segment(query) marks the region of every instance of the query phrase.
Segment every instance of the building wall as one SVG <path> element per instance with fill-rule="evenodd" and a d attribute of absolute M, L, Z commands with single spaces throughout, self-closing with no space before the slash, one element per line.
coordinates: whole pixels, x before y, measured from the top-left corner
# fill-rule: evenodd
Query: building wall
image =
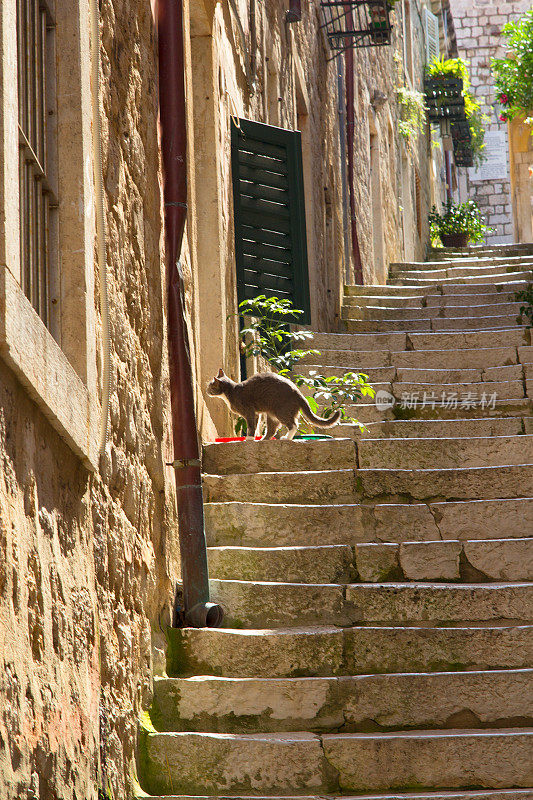
<path fill-rule="evenodd" d="M 501 107 L 497 102 L 490 66 L 492 57 L 502 57 L 506 50 L 505 40 L 501 36 L 501 29 L 507 22 L 515 20 L 531 8 L 529 0 L 517 0 L 495 3 L 490 0 L 450 0 L 457 38 L 458 55 L 469 61 L 473 93 L 481 104 L 482 109 L 488 116 L 486 131 L 502 131 L 508 155 L 508 138 L 507 124 L 497 120 Z M 472 198 L 477 202 L 484 214 L 488 224 L 495 228 L 495 233 L 486 237 L 488 242 L 514 242 L 514 229 L 509 163 L 508 157 L 504 176 L 496 179 L 477 180 L 474 168 L 460 170 L 460 189 L 461 199 Z"/>
<path fill-rule="evenodd" d="M 161 171 L 158 140 L 157 49 L 153 4 L 147 0 L 102 0 L 100 25 L 101 45 L 100 111 L 103 131 L 103 168 L 111 342 L 110 439 L 100 460 L 96 446 L 102 396 L 102 335 L 94 227 L 93 134 L 91 125 L 89 7 L 84 1 L 64 0 L 58 5 L 57 44 L 62 73 L 59 102 L 61 208 L 59 250 L 64 301 L 62 352 L 18 291 L 14 318 L 24 318 L 42 346 L 37 352 L 20 335 L 13 348 L 5 345 L 5 285 L 18 286 L 17 130 L 8 121 L 16 118 L 16 79 L 13 48 L 15 0 L 5 0 L 0 7 L 0 132 L 0 534 L 0 692 L 0 795 L 3 800 L 95 800 L 100 785 L 115 799 L 133 796 L 137 719 L 150 700 L 151 677 L 164 669 L 164 628 L 169 622 L 179 563 L 170 428 Z M 337 330 L 345 264 L 336 68 L 319 30 L 318 5 L 304 3 L 302 23 L 285 25 L 285 1 L 255 2 L 255 21 L 250 2 L 224 3 L 194 0 L 184 4 L 188 146 L 189 210 L 182 256 L 200 435 L 207 440 L 232 430 L 226 410 L 205 397 L 205 383 L 221 366 L 237 378 L 238 362 L 229 129 L 232 115 L 303 130 L 313 327 Z M 367 282 L 385 280 L 387 263 L 403 256 L 402 209 L 407 195 L 415 206 L 415 165 L 420 177 L 421 234 L 412 241 L 413 254 L 423 255 L 428 189 L 425 137 L 408 153 L 398 138 L 395 93 L 400 36 L 394 48 L 356 54 L 357 120 L 355 151 L 358 224 Z M 88 397 L 88 414 L 70 436 L 61 409 L 51 412 L 56 382 L 64 386 L 73 419 L 82 412 L 71 398 Z M 381 218 L 382 262 L 376 267 L 375 216 Z M 374 189 L 370 181 L 370 134 L 373 138 Z M 75 232 L 84 231 L 82 247 L 71 246 Z M 80 128 L 71 123 L 79 99 Z"/>

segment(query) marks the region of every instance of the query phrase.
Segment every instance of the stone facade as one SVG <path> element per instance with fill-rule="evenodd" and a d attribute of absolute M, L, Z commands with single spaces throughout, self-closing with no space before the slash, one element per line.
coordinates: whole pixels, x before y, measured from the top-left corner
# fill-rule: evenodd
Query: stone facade
<path fill-rule="evenodd" d="M 498 120 L 501 107 L 497 101 L 490 65 L 492 58 L 505 55 L 505 40 L 501 36 L 501 30 L 504 24 L 515 20 L 530 9 L 531 4 L 526 0 L 515 0 L 496 4 L 489 0 L 450 0 L 457 37 L 458 55 L 470 62 L 469 68 L 473 92 L 489 119 L 485 127 L 487 132 L 502 132 L 504 139 L 504 147 L 507 153 L 506 164 L 500 174 L 493 179 L 478 180 L 474 169 L 461 170 L 460 189 L 461 199 L 472 198 L 477 202 L 485 216 L 488 224 L 495 228 L 495 233 L 486 237 L 488 243 L 507 242 L 515 241 L 515 231 L 513 219 L 513 207 L 508 153 L 509 145 L 507 124 Z"/>
<path fill-rule="evenodd" d="M 113 798 L 131 798 L 135 787 L 135 749 L 138 718 L 151 699 L 151 676 L 162 669 L 163 630 L 169 623 L 179 561 L 170 440 L 168 366 L 166 339 L 164 250 L 160 153 L 158 144 L 157 45 L 153 5 L 147 0 L 104 0 L 100 5 L 100 113 L 102 121 L 104 198 L 107 232 L 107 275 L 111 320 L 111 381 L 109 441 L 100 459 L 96 442 L 102 397 L 102 330 L 95 245 L 93 162 L 95 144 L 90 119 L 90 48 L 88 4 L 74 0 L 57 3 L 58 102 L 60 198 L 58 252 L 63 287 L 61 333 L 53 340 L 20 290 L 18 215 L 16 101 L 15 0 L 5 0 L 0 10 L 0 290 L 0 600 L 1 636 L 0 795 L 3 800 L 95 800 L 100 786 Z M 302 129 L 313 325 L 323 330 L 339 330 L 342 286 L 349 271 L 343 226 L 336 64 L 328 59 L 315 4 L 303 4 L 303 20 L 291 26 L 285 23 L 286 3 L 216 3 L 193 0 L 184 3 L 188 147 L 189 212 L 183 255 L 200 435 L 205 439 L 230 431 L 227 412 L 203 396 L 205 383 L 221 365 L 236 377 L 238 364 L 229 128 L 231 115 Z M 439 187 L 430 181 L 428 140 L 423 135 L 410 151 L 398 140 L 395 90 L 403 59 L 398 21 L 393 47 L 356 54 L 356 186 L 359 233 L 367 283 L 385 279 L 387 264 L 407 250 L 420 257 L 425 246 L 427 204 Z M 423 53 L 417 7 L 413 17 L 413 84 L 419 85 Z M 8 285 L 15 287 L 9 311 L 5 301 Z M 410 209 L 402 236 L 401 207 Z M 21 322 L 7 332 L 6 318 Z"/>

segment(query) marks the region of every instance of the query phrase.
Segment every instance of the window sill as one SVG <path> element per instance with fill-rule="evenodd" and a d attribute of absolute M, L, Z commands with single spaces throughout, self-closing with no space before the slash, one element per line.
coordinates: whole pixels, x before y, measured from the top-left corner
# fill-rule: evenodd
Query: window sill
<path fill-rule="evenodd" d="M 90 471 L 98 470 L 97 416 L 94 402 L 87 388 L 76 373 L 59 346 L 35 312 L 11 273 L 6 267 L 0 265 L 0 356 L 14 372 L 29 394 L 57 432 Z"/>

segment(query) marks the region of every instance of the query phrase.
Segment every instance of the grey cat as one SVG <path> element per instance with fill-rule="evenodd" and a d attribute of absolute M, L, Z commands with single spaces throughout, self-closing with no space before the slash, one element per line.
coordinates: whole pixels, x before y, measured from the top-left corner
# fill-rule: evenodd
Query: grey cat
<path fill-rule="evenodd" d="M 321 418 L 313 413 L 305 397 L 291 381 L 274 373 L 259 373 L 240 383 L 233 382 L 220 368 L 218 375 L 210 381 L 207 387 L 207 394 L 211 397 L 218 397 L 226 402 L 231 410 L 245 419 L 250 439 L 254 430 L 259 436 L 263 425 L 261 415 L 266 415 L 267 427 L 262 439 L 271 439 L 283 424 L 289 431 L 281 438 L 292 439 L 298 429 L 298 417 L 300 410 L 304 417 L 315 426 L 325 428 L 334 426 L 341 417 L 341 411 L 337 410 L 330 418 Z"/>

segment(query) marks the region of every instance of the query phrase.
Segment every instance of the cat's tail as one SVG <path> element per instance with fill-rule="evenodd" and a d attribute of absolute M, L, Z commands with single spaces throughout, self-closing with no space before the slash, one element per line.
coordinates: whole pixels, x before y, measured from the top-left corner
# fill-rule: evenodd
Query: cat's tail
<path fill-rule="evenodd" d="M 328 418 L 323 418 L 318 416 L 313 413 L 306 399 L 302 395 L 300 409 L 303 415 L 309 422 L 318 427 L 328 428 L 334 426 L 338 422 L 341 417 L 342 412 L 338 409 Z"/>

